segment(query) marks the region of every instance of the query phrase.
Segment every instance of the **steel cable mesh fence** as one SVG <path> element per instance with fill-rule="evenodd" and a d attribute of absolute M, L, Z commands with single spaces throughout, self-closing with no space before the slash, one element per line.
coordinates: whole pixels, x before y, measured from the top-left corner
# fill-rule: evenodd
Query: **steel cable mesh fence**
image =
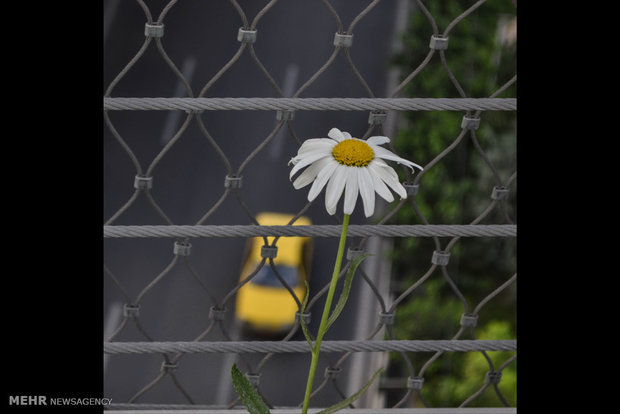
<path fill-rule="evenodd" d="M 476 391 L 461 403 L 461 407 L 474 406 L 478 396 L 490 388 L 496 394 L 499 405 L 509 406 L 499 387 L 504 369 L 516 361 L 516 341 L 508 337 L 501 340 L 476 340 L 477 319 L 487 304 L 516 286 L 516 273 L 505 276 L 503 281 L 474 302 L 463 295 L 449 268 L 451 253 L 464 238 L 516 238 L 516 223 L 509 213 L 515 199 L 508 196 L 516 186 L 516 171 L 503 178 L 476 137 L 485 111 L 516 111 L 516 99 L 501 96 L 516 83 L 516 76 L 499 82 L 494 93 L 486 97 L 470 98 L 449 66 L 448 44 L 452 30 L 487 1 L 469 2 L 442 32 L 422 0 L 412 2 L 431 24 L 428 55 L 399 83 L 390 87 L 385 96 L 379 98 L 356 63 L 352 52 L 356 31 L 382 2 L 378 0 L 362 2 L 315 1 L 336 27 L 329 55 L 299 87 L 285 92 L 261 57 L 260 35 L 271 27 L 263 23 L 283 1 L 247 2 L 232 0 L 207 3 L 213 14 L 233 12 L 238 21 L 236 50 L 199 89 L 193 89 L 188 74 L 171 59 L 165 40 L 169 33 L 167 21 L 184 2 L 170 1 L 163 5 L 136 0 L 144 20 L 131 23 L 144 30 L 144 42 L 107 86 L 104 95 L 104 122 L 106 132 L 133 169 L 133 175 L 125 177 L 133 186 L 131 193 L 104 221 L 104 237 L 106 242 L 105 283 L 122 304 L 117 323 L 108 330 L 103 347 L 108 361 L 121 357 L 129 370 L 143 370 L 149 378 L 128 392 L 129 397 L 106 408 L 234 408 L 240 403 L 233 393 L 207 399 L 207 383 L 192 383 L 181 372 L 198 361 L 193 357 L 214 354 L 223 365 L 232 361 L 224 357 L 232 354 L 271 406 L 291 405 L 273 400 L 273 393 L 265 391 L 267 382 L 283 381 L 270 371 L 270 363 L 281 356 L 308 353 L 307 343 L 300 339 L 299 313 L 294 326 L 278 340 L 239 340 L 231 310 L 237 292 L 267 265 L 301 308 L 301 300 L 278 271 L 276 250 L 280 237 L 305 236 L 322 241 L 339 236 L 341 220 L 337 216 L 317 215 L 333 224 L 293 225 L 300 217 L 314 210 L 313 202 L 299 203 L 287 226 L 260 226 L 253 201 L 248 203 L 247 184 L 260 169 L 264 154 L 283 135 L 298 147 L 309 134 L 298 126 L 296 117 L 305 112 L 366 112 L 368 121 L 363 137 L 388 134 L 387 116 L 406 111 L 458 111 L 464 113 L 456 138 L 432 159 L 423 161 L 424 171 L 412 177 L 405 168 L 402 173 L 408 198 L 384 207 L 372 223 L 354 224 L 349 227 L 347 262 L 339 275 L 342 279 L 353 259 L 380 238 L 431 238 L 436 246 L 425 270 L 397 295 L 386 294 L 384 279 L 390 276 L 368 267 L 358 268 L 354 284 L 368 291 L 377 312 L 362 338 L 324 341 L 324 378 L 314 387 L 313 402 L 324 395 L 333 400 L 346 398 L 350 393 L 341 380 L 344 372 L 355 369 L 349 361 L 358 353 L 399 353 L 409 374 L 392 409 L 415 404 L 430 407 L 424 395 L 425 374 L 432 375 L 432 366 L 448 352 L 480 352 L 488 362 L 488 371 Z M 494 180 L 486 207 L 468 224 L 431 224 L 423 213 L 416 198 L 424 191 L 424 177 L 470 139 Z M 449 339 L 423 340 L 397 337 L 393 327 L 398 306 L 412 299 L 435 274 L 441 274 L 464 308 L 457 330 Z M 157 170 L 170 171 L 169 162 L 189 147 L 183 142 L 195 138 L 211 171 L 220 170 L 219 187 L 210 187 L 208 201 L 195 207 L 192 214 L 198 217 L 187 224 L 189 213 L 179 220 L 168 211 L 177 203 L 195 203 L 191 200 L 171 202 L 166 192 L 156 192 L 157 183 L 171 180 Z M 266 248 L 261 262 L 246 279 L 217 287 L 205 282 L 212 268 L 197 259 L 211 249 L 223 257 L 231 246 L 226 240 L 262 237 Z M 116 113 L 181 113 L 176 127 L 146 164 L 141 161 L 146 155 L 135 150 L 142 145 L 117 126 Z M 225 111 L 275 113 L 275 125 L 264 132 L 248 127 L 248 138 L 260 136 L 246 155 L 231 155 L 229 141 L 235 138 L 220 130 L 212 133 L 213 117 Z M 182 90 L 182 97 L 115 96 L 120 84 L 145 60 L 171 71 Z M 170 291 L 172 278 L 179 279 L 203 304 L 190 310 L 199 323 L 183 331 L 190 337 L 166 337 L 174 329 L 159 331 L 157 318 L 174 327 L 187 323 L 178 312 L 173 319 L 160 312 L 162 297 L 172 302 L 185 300 Z M 434 59 L 439 59 L 446 75 L 458 93 L 458 98 L 399 98 Z M 230 98 L 209 96 L 243 62 L 241 73 L 252 65 L 268 86 L 271 96 Z M 347 77 L 353 78 L 365 97 L 305 97 L 336 65 L 337 59 L 343 59 Z M 305 315 L 309 319 L 326 295 L 328 285 L 311 288 Z M 402 209 L 412 209 L 420 225 L 389 224 Z M 178 396 L 175 406 L 159 399 L 165 382 Z M 223 211 L 237 207 L 239 224 L 221 224 Z M 508 350 L 512 355 L 496 367 L 487 353 Z M 419 369 L 412 363 L 411 353 L 432 353 Z M 335 5 L 354 11 L 348 27 Z M 160 252 L 163 241 L 168 251 L 151 258 L 145 251 Z M 221 375 L 207 368 L 202 371 L 203 377 Z M 277 183 L 259 182 L 260 188 L 278 187 Z M 150 358 L 145 364 L 127 358 Z M 306 35 L 310 46 L 316 33 Z M 122 265 L 118 257 L 132 257 Z M 226 382 L 226 378 L 214 378 L 215 383 Z M 257 9 L 252 19 L 247 10 Z M 200 22 L 200 13 L 191 17 Z M 500 222 L 487 223 L 497 216 Z M 162 7 L 156 19 L 154 10 Z M 190 186 L 205 186 L 205 181 Z M 362 51 L 364 44 L 354 44 Z"/>

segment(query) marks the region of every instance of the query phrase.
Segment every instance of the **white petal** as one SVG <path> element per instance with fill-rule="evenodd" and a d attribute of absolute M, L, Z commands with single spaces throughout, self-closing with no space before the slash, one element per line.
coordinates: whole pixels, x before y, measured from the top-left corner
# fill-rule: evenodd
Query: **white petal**
<path fill-rule="evenodd" d="M 382 179 L 380 179 L 378 175 L 381 174 L 375 170 L 381 168 L 374 165 L 376 160 L 374 160 L 368 165 L 370 175 L 372 180 L 374 189 L 382 198 L 388 202 L 394 201 L 394 197 L 388 188 L 385 184 Z"/>
<path fill-rule="evenodd" d="M 330 215 L 334 214 L 336 206 L 345 186 L 347 167 L 338 164 L 331 177 L 327 185 L 325 197 L 325 205 L 327 210 Z"/>
<path fill-rule="evenodd" d="M 397 176 L 395 172 L 390 166 L 377 168 L 375 170 L 380 179 L 382 180 L 399 195 L 402 199 L 406 199 L 407 195 L 406 191 L 402 185 L 398 180 Z"/>
<path fill-rule="evenodd" d="M 318 162 L 308 167 L 304 172 L 297 177 L 293 183 L 293 187 L 297 190 L 302 188 L 313 182 L 316 177 L 316 174 L 321 170 L 317 166 Z"/>
<path fill-rule="evenodd" d="M 355 207 L 358 195 L 359 190 L 358 177 L 359 172 L 359 168 L 353 167 L 348 167 L 347 170 L 347 176 L 345 192 L 344 209 L 344 214 L 352 214 Z"/>
<path fill-rule="evenodd" d="M 314 157 L 319 154 L 323 156 L 327 156 L 331 155 L 331 151 L 330 150 L 320 149 L 312 149 L 314 150 L 304 152 L 304 153 L 296 155 L 296 156 L 291 159 L 291 163 L 295 165 L 299 163 L 305 159 L 310 157 Z"/>
<path fill-rule="evenodd" d="M 374 164 L 376 166 L 386 167 L 390 167 L 388 163 L 383 160 L 375 157 L 371 162 L 372 163 L 368 165 Z"/>
<path fill-rule="evenodd" d="M 304 141 L 298 151 L 298 156 L 306 152 L 315 150 L 320 149 L 325 151 L 329 151 L 334 146 L 338 143 L 332 139 L 328 138 L 314 138 Z"/>
<path fill-rule="evenodd" d="M 332 139 L 326 138 L 318 138 L 306 140 L 298 150 L 297 155 L 290 160 L 288 164 L 297 164 L 304 158 L 318 152 L 322 152 L 326 155 L 331 154 L 333 147 L 338 143 Z"/>
<path fill-rule="evenodd" d="M 334 215 L 336 211 L 337 205 L 337 203 L 336 202 L 333 206 L 329 206 L 331 207 L 326 206 L 326 209 L 329 215 Z"/>
<path fill-rule="evenodd" d="M 423 171 L 422 167 L 412 162 L 402 158 L 393 153 L 385 148 L 373 146 L 372 148 L 375 153 L 375 156 L 379 158 L 386 159 L 397 162 L 397 163 L 405 165 L 409 167 L 413 170 L 413 165 Z"/>
<path fill-rule="evenodd" d="M 359 168 L 358 180 L 360 194 L 363 201 L 364 211 L 366 217 L 370 217 L 374 213 L 375 203 L 375 193 L 374 189 L 373 180 L 368 168 Z"/>
<path fill-rule="evenodd" d="M 290 170 L 289 178 L 292 179 L 296 172 L 308 165 L 320 159 L 328 156 L 329 155 L 319 151 L 310 153 L 303 157 L 295 158 L 293 162 L 295 164 L 291 171 Z"/>
<path fill-rule="evenodd" d="M 325 155 L 331 155 L 332 151 L 332 148 L 326 145 L 323 145 L 322 148 L 319 146 L 314 146 L 310 148 L 307 148 L 302 151 L 300 150 L 297 155 L 293 158 L 293 164 L 295 164 L 300 160 L 306 157 L 315 153 L 322 153 Z"/>
<path fill-rule="evenodd" d="M 369 144 L 374 145 L 380 145 L 391 142 L 389 138 L 384 136 L 372 136 L 368 138 L 366 142 Z"/>
<path fill-rule="evenodd" d="M 303 171 L 293 183 L 294 189 L 299 189 L 304 187 L 314 181 L 318 174 L 327 163 L 331 161 L 329 157 L 326 157 L 319 160 L 312 164 L 304 171 Z"/>
<path fill-rule="evenodd" d="M 321 169 L 316 178 L 308 194 L 308 201 L 312 201 L 316 198 L 323 188 L 327 183 L 329 179 L 332 175 L 338 164 L 337 162 L 330 158 L 324 158 L 325 161 L 321 160 L 315 164 L 322 163 Z"/>
<path fill-rule="evenodd" d="M 377 168 L 381 168 L 384 173 L 388 174 L 398 181 L 399 177 L 394 168 L 381 159 L 376 158 L 371 162 L 377 165 Z"/>
<path fill-rule="evenodd" d="M 343 136 L 344 134 L 345 139 L 353 139 L 350 133 L 346 132 L 347 131 L 342 131 Z"/>
<path fill-rule="evenodd" d="M 400 196 L 401 200 L 407 198 L 407 193 L 405 189 L 400 182 L 396 182 L 395 185 L 395 190 L 398 194 Z"/>
<path fill-rule="evenodd" d="M 320 152 L 326 155 L 331 154 L 333 147 L 337 144 L 334 140 L 326 139 L 328 141 L 318 142 L 313 142 L 306 144 L 307 141 L 300 147 L 297 154 L 290 160 L 294 165 L 307 156 Z"/>
<path fill-rule="evenodd" d="M 340 130 L 336 128 L 332 128 L 328 133 L 328 137 L 329 137 L 339 142 L 345 139 L 345 137 L 341 131 Z"/>

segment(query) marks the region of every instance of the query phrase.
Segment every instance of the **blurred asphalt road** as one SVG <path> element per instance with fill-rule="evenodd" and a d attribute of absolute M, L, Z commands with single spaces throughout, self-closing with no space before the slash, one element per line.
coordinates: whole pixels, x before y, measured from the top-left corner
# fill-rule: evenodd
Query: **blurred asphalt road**
<path fill-rule="evenodd" d="M 191 265 L 208 289 L 207 293 L 181 261 L 141 299 L 140 323 L 153 341 L 192 341 L 209 325 L 210 296 L 221 299 L 236 285 L 245 241 L 240 238 L 192 239 Z M 332 52 L 336 21 L 321 1 L 280 1 L 262 17 L 257 26 L 256 54 L 283 91 L 289 97 L 326 62 Z M 225 65 L 238 49 L 237 30 L 243 24 L 236 10 L 226 1 L 189 1 L 176 3 L 165 17 L 164 50 L 186 77 L 195 94 Z M 194 121 L 153 171 L 152 197 L 174 224 L 195 224 L 224 193 L 225 167 Z M 307 189 L 295 191 L 288 178 L 288 161 L 298 148 L 285 127 L 271 143 L 243 171 L 243 200 L 254 214 L 264 210 L 297 213 L 306 203 Z M 132 299 L 173 261 L 173 239 L 105 239 L 104 261 Z M 355 26 L 351 58 L 377 97 L 384 97 L 397 1 L 384 0 Z M 277 122 L 273 111 L 206 111 L 200 117 L 236 170 L 252 150 L 271 133 Z M 105 2 L 104 91 L 144 42 L 145 14 L 136 2 L 112 0 Z M 185 120 L 186 113 L 169 111 L 120 111 L 108 113 L 113 124 L 134 152 L 144 171 Z M 228 404 L 234 397 L 229 378 L 230 363 L 239 359 L 229 354 L 189 354 L 182 357 L 175 372 L 179 382 L 196 404 Z M 152 42 L 149 49 L 112 91 L 112 97 L 185 96 L 185 92 Z M 159 375 L 162 355 L 114 355 L 105 358 L 105 396 L 117 403 L 125 402 Z M 297 405 L 303 398 L 309 355 L 282 354 L 273 356 L 262 369 L 261 388 L 266 398 L 280 406 Z M 132 195 L 135 166 L 104 124 L 104 221 L 108 220 Z M 246 52 L 204 96 L 208 97 L 273 97 L 278 96 Z M 368 112 L 297 111 L 293 126 L 300 139 L 324 136 L 333 125 L 359 136 L 367 130 Z M 341 52 L 331 67 L 300 97 L 365 97 L 365 92 Z M 317 238 L 310 289 L 314 294 L 330 280 L 338 239 Z M 109 335 L 122 319 L 122 307 L 126 300 L 117 286 L 104 277 L 105 336 Z M 184 404 L 188 402 L 167 376 L 135 403 Z M 113 224 L 166 224 L 142 196 L 138 201 Z M 250 220 L 233 195 L 203 224 L 250 224 Z M 325 339 L 355 339 L 356 313 L 345 311 Z M 368 1 L 331 0 L 346 29 Z M 306 212 L 316 224 L 336 224 L 324 210 L 322 197 Z M 141 341 L 147 339 L 130 322 L 115 341 Z M 267 1 L 238 1 L 250 22 Z M 312 405 L 330 405 L 340 398 L 329 386 L 312 401 Z M 359 290 L 355 283 L 347 309 L 359 309 Z M 328 361 L 336 362 L 340 354 L 324 355 L 319 365 L 318 382 Z M 147 2 L 155 21 L 166 2 Z M 310 329 L 315 332 L 323 302 L 316 303 Z M 225 320 L 232 335 L 239 335 L 232 325 L 232 300 Z M 207 336 L 207 340 L 225 339 L 217 328 Z M 255 365 L 262 357 L 250 354 L 245 358 Z M 364 223 L 362 214 L 352 216 L 352 223 Z M 346 389 L 344 376 L 340 384 Z M 293 340 L 304 340 L 300 334 Z"/>

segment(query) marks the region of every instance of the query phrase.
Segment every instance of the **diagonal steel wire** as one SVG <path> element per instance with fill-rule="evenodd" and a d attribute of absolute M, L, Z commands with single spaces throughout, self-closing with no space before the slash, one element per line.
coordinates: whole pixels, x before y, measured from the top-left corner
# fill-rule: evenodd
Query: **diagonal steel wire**
<path fill-rule="evenodd" d="M 447 37 L 453 28 L 461 21 L 487 1 L 488 0 L 478 0 L 477 2 L 472 5 L 462 13 L 453 20 L 446 28 L 443 34 L 443 35 Z"/>
<path fill-rule="evenodd" d="M 270 0 L 257 14 L 253 20 L 250 26 L 251 29 L 256 29 L 258 22 L 266 13 L 266 12 L 274 6 L 278 0 Z"/>

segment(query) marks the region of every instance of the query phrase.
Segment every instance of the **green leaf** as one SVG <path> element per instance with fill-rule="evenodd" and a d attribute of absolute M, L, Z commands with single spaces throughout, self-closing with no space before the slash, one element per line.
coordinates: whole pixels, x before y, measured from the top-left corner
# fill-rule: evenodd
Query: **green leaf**
<path fill-rule="evenodd" d="M 383 372 L 384 368 L 380 368 L 364 386 L 357 392 L 348 398 L 325 409 L 316 414 L 330 414 L 347 407 L 350 404 L 359 398 L 370 386 L 377 377 Z"/>
<path fill-rule="evenodd" d="M 303 317 L 303 314 L 305 311 L 309 296 L 309 285 L 307 281 L 304 281 L 306 288 L 306 293 L 301 307 L 300 318 L 300 325 L 302 329 L 304 335 L 309 345 L 312 352 L 314 352 L 314 347 L 311 338 L 307 329 L 306 323 Z"/>
<path fill-rule="evenodd" d="M 235 364 L 233 364 L 231 369 L 232 383 L 240 398 L 250 414 L 270 414 L 270 411 L 265 403 L 257 391 L 251 384 L 247 378 L 241 373 Z"/>
<path fill-rule="evenodd" d="M 338 301 L 332 313 L 328 319 L 326 330 L 327 331 L 337 318 L 342 311 L 347 301 L 352 284 L 353 277 L 358 267 L 362 261 L 372 254 L 366 253 L 359 256 L 352 260 L 348 271 L 345 277 L 344 286 Z"/>

